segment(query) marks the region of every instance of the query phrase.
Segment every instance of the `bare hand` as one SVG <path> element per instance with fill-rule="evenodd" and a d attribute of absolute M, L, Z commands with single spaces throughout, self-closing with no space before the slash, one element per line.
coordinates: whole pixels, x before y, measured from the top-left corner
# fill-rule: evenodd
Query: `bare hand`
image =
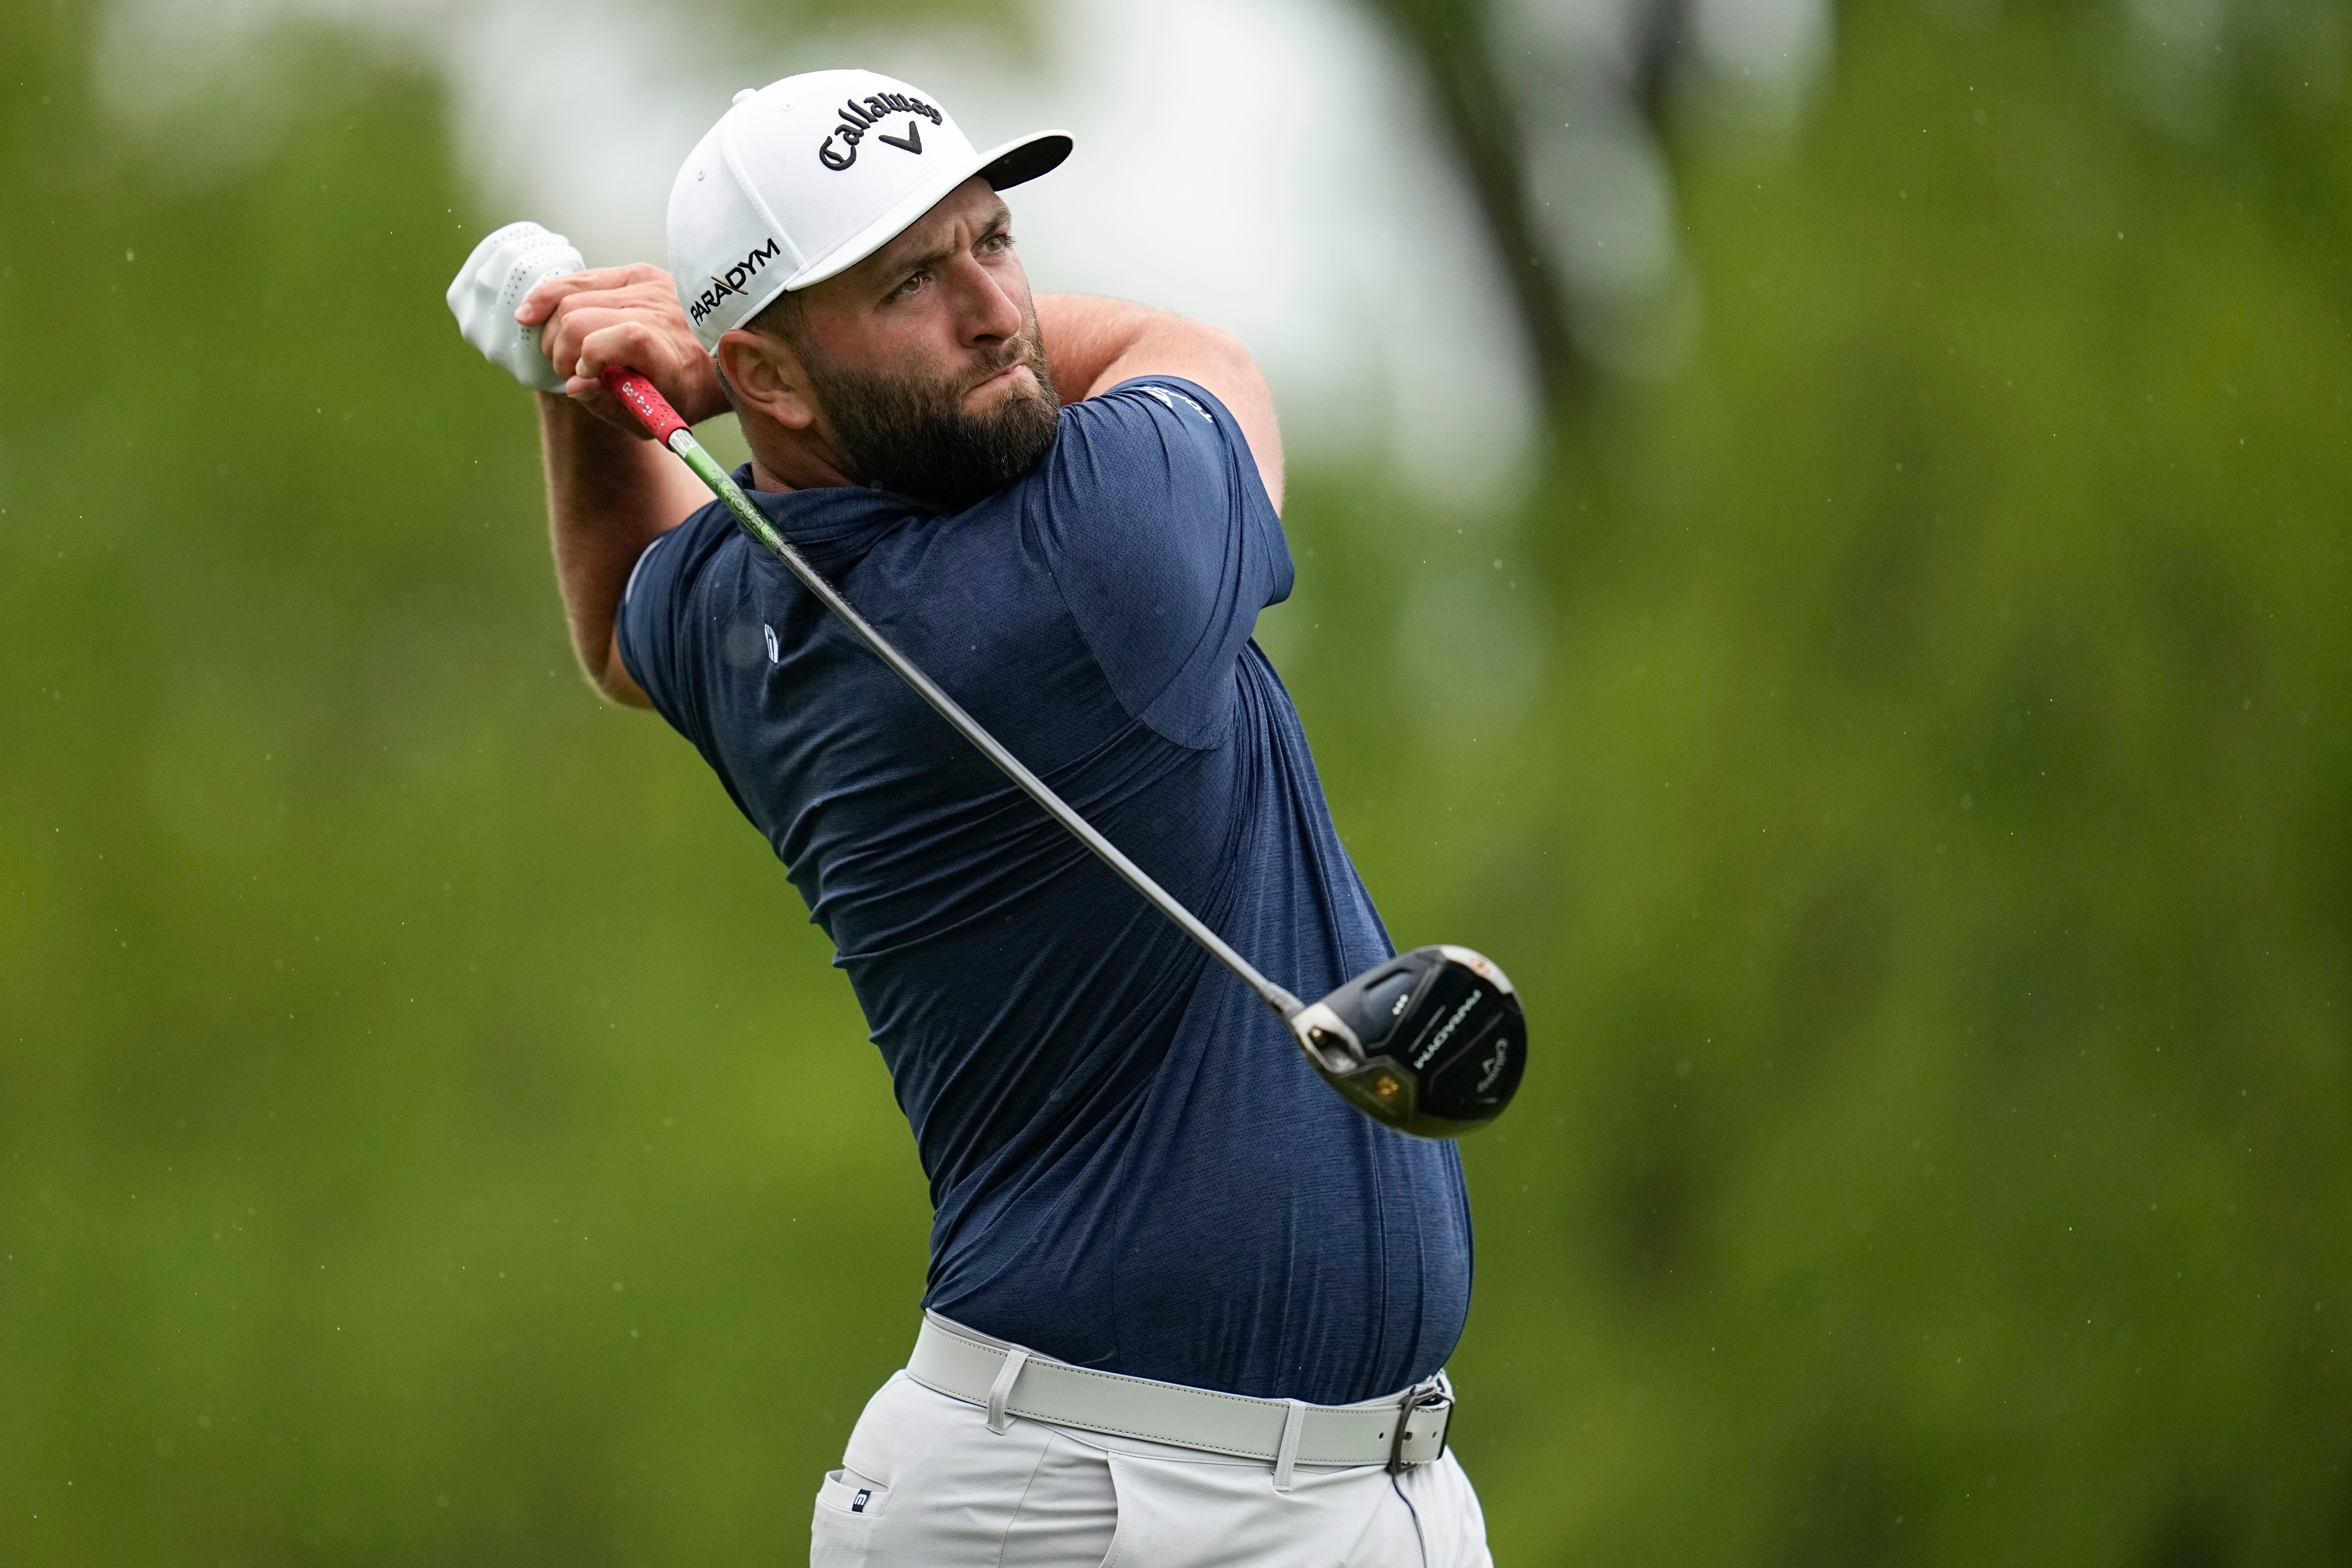
<path fill-rule="evenodd" d="M 666 270 L 643 263 L 618 268 L 587 269 L 540 284 L 526 295 L 515 313 L 523 325 L 542 325 L 541 344 L 552 367 L 569 377 L 563 393 L 607 423 L 642 438 L 646 432 L 632 415 L 603 387 L 597 377 L 607 365 L 625 365 L 646 375 L 689 424 L 726 412 L 729 405 L 713 361 L 696 340 Z"/>

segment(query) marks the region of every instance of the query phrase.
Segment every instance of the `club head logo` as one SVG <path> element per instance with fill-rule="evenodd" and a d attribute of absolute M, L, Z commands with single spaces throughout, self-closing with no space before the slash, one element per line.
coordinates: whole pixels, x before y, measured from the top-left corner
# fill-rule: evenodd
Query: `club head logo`
<path fill-rule="evenodd" d="M 1485 1065 L 1485 1070 L 1474 1091 L 1482 1096 L 1490 1092 L 1504 1071 L 1508 1060 L 1509 1044 L 1508 1040 L 1498 1040 L 1492 1057 Z"/>
<path fill-rule="evenodd" d="M 1484 998 L 1484 992 L 1474 989 L 1433 1035 L 1412 1064 L 1416 1072 L 1425 1068 L 1449 1040 L 1465 1019 Z"/>

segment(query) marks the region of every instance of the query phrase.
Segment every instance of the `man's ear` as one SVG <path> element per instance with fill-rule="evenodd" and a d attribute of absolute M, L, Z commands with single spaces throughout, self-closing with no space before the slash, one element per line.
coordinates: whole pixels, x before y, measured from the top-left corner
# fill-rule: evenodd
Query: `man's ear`
<path fill-rule="evenodd" d="M 740 328 L 725 332 L 719 342 L 717 359 L 740 409 L 754 410 L 793 431 L 807 430 L 815 421 L 816 405 L 804 366 L 792 346 L 777 338 Z"/>

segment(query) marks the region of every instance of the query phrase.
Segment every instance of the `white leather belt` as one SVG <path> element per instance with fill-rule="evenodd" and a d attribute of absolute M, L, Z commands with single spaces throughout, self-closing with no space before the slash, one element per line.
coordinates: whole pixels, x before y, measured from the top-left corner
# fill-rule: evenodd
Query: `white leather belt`
<path fill-rule="evenodd" d="M 1317 1405 L 1296 1400 L 1259 1399 L 1075 1366 L 978 1333 L 928 1311 L 907 1370 L 912 1380 L 940 1394 L 986 1409 L 990 1428 L 1002 1433 L 1012 1416 L 1271 1463 L 1277 1489 L 1288 1490 L 1292 1465 L 1409 1467 L 1435 1460 L 1444 1454 L 1454 1397 L 1444 1374 L 1396 1395 L 1352 1405 Z"/>

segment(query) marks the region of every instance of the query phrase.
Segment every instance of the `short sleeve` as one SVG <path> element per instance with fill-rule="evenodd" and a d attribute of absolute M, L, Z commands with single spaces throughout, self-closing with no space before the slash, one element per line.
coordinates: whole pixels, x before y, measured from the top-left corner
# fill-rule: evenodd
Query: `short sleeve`
<path fill-rule="evenodd" d="M 1171 741 L 1195 748 L 1214 745 L 1227 731 L 1238 690 L 1234 667 L 1254 632 L 1258 611 L 1288 596 L 1294 571 L 1280 525 L 1240 428 L 1216 397 L 1189 381 L 1158 376 L 1135 379 L 1066 410 L 1054 448 L 1028 488 L 1024 526 L 1034 530 L 1059 591 L 1125 710 Z"/>
<path fill-rule="evenodd" d="M 706 554 L 710 507 L 649 542 L 632 570 L 615 616 L 616 640 L 623 664 L 664 719 L 690 739 L 698 739 L 689 722 L 688 682 L 678 667 L 679 634 L 698 558 Z"/>

